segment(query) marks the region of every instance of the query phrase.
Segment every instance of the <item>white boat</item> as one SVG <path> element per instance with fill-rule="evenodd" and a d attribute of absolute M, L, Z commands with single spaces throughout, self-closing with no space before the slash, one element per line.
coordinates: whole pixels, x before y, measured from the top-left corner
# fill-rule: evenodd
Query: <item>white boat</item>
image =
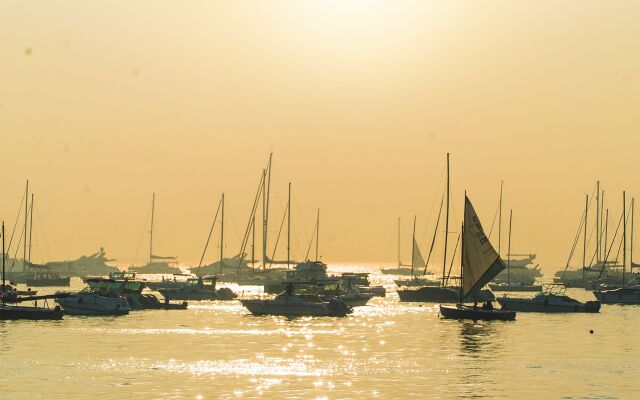
<path fill-rule="evenodd" d="M 297 291 L 291 282 L 286 291 L 272 299 L 251 299 L 241 300 L 241 302 L 253 315 L 272 315 L 295 316 L 345 316 L 353 311 L 352 309 L 342 301 L 336 298 L 328 300 L 316 294 L 308 294 L 305 288 Z"/>
<path fill-rule="evenodd" d="M 96 316 L 101 315 L 125 315 L 129 313 L 129 304 L 126 298 L 113 293 L 101 293 L 87 288 L 77 293 L 66 295 L 56 298 L 56 303 L 61 307 L 65 314 L 74 315 Z"/>
<path fill-rule="evenodd" d="M 174 300 L 232 300 L 236 298 L 236 294 L 228 288 L 223 288 L 217 289 L 216 286 L 217 276 L 208 276 L 204 277 L 190 278 L 179 287 L 166 288 L 158 290 L 167 301 Z"/>
<path fill-rule="evenodd" d="M 503 309 L 526 312 L 543 312 L 547 313 L 568 312 L 584 312 L 597 313 L 600 309 L 600 301 L 593 301 L 581 302 L 570 297 L 564 293 L 564 286 L 556 284 L 550 284 L 546 291 L 539 293 L 532 298 L 505 297 L 499 297 L 497 300 Z"/>

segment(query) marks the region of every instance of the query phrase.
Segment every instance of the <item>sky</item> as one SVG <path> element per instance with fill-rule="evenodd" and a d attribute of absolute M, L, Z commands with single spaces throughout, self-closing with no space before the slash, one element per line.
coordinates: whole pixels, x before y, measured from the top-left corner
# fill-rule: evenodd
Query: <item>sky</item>
<path fill-rule="evenodd" d="M 0 217 L 13 229 L 27 178 L 35 195 L 33 251 L 35 262 L 75 258 L 103 247 L 119 263 L 143 262 L 148 255 L 148 227 L 152 193 L 156 193 L 155 248 L 163 255 L 174 255 L 186 263 L 198 263 L 221 193 L 226 196 L 225 255 L 237 254 L 261 173 L 273 151 L 270 253 L 286 206 L 288 181 L 292 183 L 292 250 L 294 258 L 303 259 L 314 227 L 316 210 L 321 209 L 320 251 L 325 262 L 395 262 L 398 218 L 402 217 L 401 250 L 406 262 L 410 255 L 413 216 L 417 218 L 416 238 L 426 259 L 443 190 L 446 153 L 451 153 L 451 246 L 460 227 L 465 190 L 488 231 L 497 211 L 500 183 L 504 180 L 503 251 L 506 242 L 508 210 L 513 209 L 512 252 L 535 252 L 542 267 L 553 271 L 565 266 L 584 207 L 584 195 L 593 193 L 596 180 L 601 180 L 613 230 L 622 210 L 622 191 L 635 198 L 639 190 L 640 118 L 640 3 L 633 1 L 280 1 L 52 1 L 2 1 L 0 7 Z M 213 244 L 205 259 L 215 261 L 218 251 Z M 284 254 L 284 232 L 276 254 Z M 441 241 L 433 258 L 440 260 Z"/>

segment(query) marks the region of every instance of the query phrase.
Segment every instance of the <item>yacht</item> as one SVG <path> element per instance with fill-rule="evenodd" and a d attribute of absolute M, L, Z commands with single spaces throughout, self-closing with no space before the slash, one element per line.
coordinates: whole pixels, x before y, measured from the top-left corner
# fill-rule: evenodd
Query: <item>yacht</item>
<path fill-rule="evenodd" d="M 503 309 L 526 312 L 546 312 L 550 313 L 563 312 L 584 312 L 595 313 L 599 312 L 601 306 L 599 301 L 593 301 L 581 302 L 566 295 L 564 286 L 559 284 L 550 284 L 545 291 L 539 293 L 532 298 L 505 297 L 499 297 L 497 300 Z"/>
<path fill-rule="evenodd" d="M 126 298 L 113 292 L 103 292 L 94 290 L 90 288 L 86 288 L 76 293 L 59 293 L 55 300 L 57 304 L 61 307 L 65 314 L 90 316 L 99 315 L 125 315 L 129 313 L 129 304 Z"/>

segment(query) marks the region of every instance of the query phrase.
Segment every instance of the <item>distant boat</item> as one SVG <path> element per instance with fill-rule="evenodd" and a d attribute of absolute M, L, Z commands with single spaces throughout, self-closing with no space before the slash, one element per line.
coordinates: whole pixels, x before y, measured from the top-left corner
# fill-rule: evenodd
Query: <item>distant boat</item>
<path fill-rule="evenodd" d="M 416 217 L 414 216 L 413 232 L 412 237 L 412 250 L 411 275 L 411 279 L 404 279 L 394 280 L 397 286 L 401 287 L 404 286 L 432 286 L 436 281 L 427 276 L 433 274 L 426 269 L 428 261 L 426 263 L 421 253 L 415 236 L 416 228 Z M 440 215 L 438 215 L 438 220 L 436 224 L 436 232 L 437 230 L 437 224 L 439 223 Z M 421 271 L 420 274 L 422 277 L 417 276 L 417 271 Z M 432 251 L 429 251 L 429 258 L 430 259 Z M 432 244 L 431 250 L 433 250 L 433 242 Z"/>
<path fill-rule="evenodd" d="M 510 310 L 494 309 L 491 302 L 486 302 L 482 307 L 465 305 L 469 296 L 477 292 L 505 268 L 504 263 L 491 244 L 484 231 L 476 212 L 467 196 L 465 194 L 464 221 L 462 230 L 462 252 L 461 273 L 462 287 L 460 291 L 458 304 L 454 307 L 440 305 L 440 314 L 446 319 L 498 320 L 515 320 L 516 312 Z"/>
<path fill-rule="evenodd" d="M 118 271 L 118 267 L 111 266 L 106 264 L 115 260 L 106 258 L 106 254 L 102 246 L 99 251 L 88 256 L 83 255 L 74 260 L 64 261 L 57 261 L 47 262 L 46 265 L 51 272 L 55 272 L 63 275 L 83 277 L 92 276 L 105 276 L 112 272 Z"/>
<path fill-rule="evenodd" d="M 401 240 L 401 220 L 402 219 L 398 218 L 397 231 L 397 263 L 398 267 L 394 268 L 381 268 L 381 273 L 388 275 L 398 275 L 403 276 L 412 275 L 412 269 L 410 264 L 403 264 L 401 260 L 400 254 Z"/>
<path fill-rule="evenodd" d="M 530 270 L 525 267 L 535 258 L 535 255 L 529 255 L 527 259 L 513 260 L 511 252 L 512 224 L 513 210 L 510 210 L 509 221 L 508 247 L 506 265 L 506 281 L 498 279 L 500 275 L 504 275 L 505 271 L 500 272 L 493 281 L 497 283 L 489 284 L 490 289 L 496 291 L 502 291 L 537 292 L 542 290 L 542 285 L 534 285 L 535 277 L 525 278 L 526 274 L 522 273 L 526 271 L 536 271 L 538 269 Z M 500 208 L 500 216 L 502 212 L 502 193 L 501 191 Z M 515 268 L 510 264 L 514 263 L 518 266 Z M 519 274 L 515 274 L 514 271 L 519 271 Z"/>
<path fill-rule="evenodd" d="M 228 288 L 224 288 L 216 289 L 216 282 L 217 278 L 214 276 L 210 276 L 206 277 L 189 278 L 185 284 L 180 287 L 174 288 L 164 288 L 158 290 L 163 297 L 168 301 L 175 300 L 232 300 L 237 297 L 235 293 Z"/>
<path fill-rule="evenodd" d="M 543 312 L 548 313 L 567 312 L 582 312 L 597 313 L 600 309 L 600 302 L 594 301 L 581 302 L 566 295 L 564 286 L 557 284 L 550 284 L 544 292 L 541 292 L 532 298 L 505 297 L 498 297 L 497 300 L 503 309 L 524 312 Z"/>
<path fill-rule="evenodd" d="M 295 316 L 327 316 L 342 317 L 352 312 L 352 309 L 342 301 L 335 298 L 329 301 L 316 294 L 307 294 L 304 285 L 307 283 L 290 283 L 286 291 L 279 295 L 274 299 L 251 299 L 241 300 L 241 302 L 253 315 L 272 315 Z M 295 287 L 299 285 L 303 285 L 298 289 Z"/>
<path fill-rule="evenodd" d="M 170 256 L 162 256 L 154 255 L 153 250 L 154 217 L 155 207 L 155 193 L 153 193 L 152 199 L 151 218 L 151 222 L 149 234 L 150 234 L 149 261 L 147 264 L 140 266 L 133 266 L 129 268 L 129 271 L 141 274 L 167 274 L 180 273 L 181 271 L 176 267 L 177 261 L 176 257 Z"/>
<path fill-rule="evenodd" d="M 1 273 L 2 285 L 0 288 L 0 321 L 7 320 L 59 320 L 63 318 L 62 310 L 57 305 L 54 309 L 25 306 L 19 306 L 6 304 L 7 302 L 5 297 L 8 290 L 8 286 L 6 282 L 6 264 L 5 260 L 6 256 L 5 241 L 5 226 L 3 220 L 0 234 L 2 237 L 2 254 L 1 259 L 2 269 Z M 11 301 L 18 300 L 12 296 Z M 27 194 L 28 192 L 28 181 L 27 183 Z"/>
<path fill-rule="evenodd" d="M 602 287 L 593 292 L 597 299 L 604 304 L 640 304 L 640 278 L 637 277 L 628 282 L 626 271 L 627 229 L 626 222 L 626 192 L 623 192 L 623 213 L 622 217 L 623 225 L 623 246 L 622 281 L 621 287 L 611 288 Z M 633 235 L 634 199 L 632 199 L 631 204 L 631 267 L 633 270 Z"/>
<path fill-rule="evenodd" d="M 36 271 L 32 277 L 26 279 L 26 285 L 30 287 L 53 287 L 70 286 L 70 277 L 63 277 L 56 273 L 50 272 L 46 266 L 42 265 L 29 264 L 29 268 Z"/>

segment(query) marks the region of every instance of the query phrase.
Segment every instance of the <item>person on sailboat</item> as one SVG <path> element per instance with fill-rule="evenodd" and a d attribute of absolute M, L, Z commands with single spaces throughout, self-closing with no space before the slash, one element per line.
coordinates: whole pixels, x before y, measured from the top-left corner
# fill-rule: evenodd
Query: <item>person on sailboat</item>
<path fill-rule="evenodd" d="M 488 301 L 484 303 L 482 309 L 487 310 L 493 310 L 493 305 L 491 301 Z"/>

